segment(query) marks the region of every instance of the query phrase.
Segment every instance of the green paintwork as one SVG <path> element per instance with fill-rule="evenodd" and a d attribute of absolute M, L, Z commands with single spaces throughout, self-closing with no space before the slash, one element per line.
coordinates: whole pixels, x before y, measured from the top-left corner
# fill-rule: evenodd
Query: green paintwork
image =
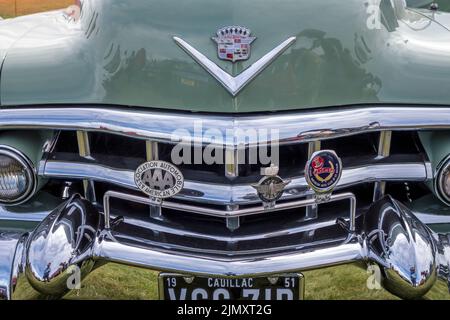
<path fill-rule="evenodd" d="M 450 207 L 444 204 L 437 198 L 433 194 L 429 194 L 412 202 L 407 205 L 413 212 L 423 214 L 427 214 L 436 216 L 441 215 L 450 216 Z M 450 224 L 432 224 L 428 226 L 434 231 L 441 233 L 450 233 Z"/>
<path fill-rule="evenodd" d="M 445 205 L 438 199 L 432 194 L 427 195 L 422 197 L 412 202 L 407 204 L 410 209 L 414 212 L 419 213 L 433 215 L 441 215 L 450 216 L 450 207 Z"/>
<path fill-rule="evenodd" d="M 84 2 L 82 20 L 78 23 L 69 22 L 58 13 L 49 16 L 16 40 L 8 50 L 1 75 L 0 94 L 2 107 L 33 104 L 109 104 L 211 112 L 245 112 L 290 110 L 342 105 L 378 103 L 431 104 L 447 104 L 450 99 L 450 33 L 444 26 L 450 26 L 450 14 L 439 13 L 439 23 L 431 21 L 426 10 L 419 12 L 394 10 L 389 0 L 381 0 L 382 25 L 380 30 L 369 30 L 368 25 L 367 1 L 355 0 L 281 0 L 276 2 L 249 0 L 214 1 L 200 0 L 181 1 L 170 0 L 98 0 Z M 234 98 L 213 78 L 173 42 L 172 36 L 180 36 L 228 72 L 236 75 L 290 36 L 297 36 L 297 42 L 266 69 Z M 233 64 L 217 59 L 217 47 L 211 38 L 220 26 L 242 25 L 250 28 L 258 39 L 253 43 L 251 60 Z M 8 32 L 8 20 L 0 23 L 0 37 Z"/>
<path fill-rule="evenodd" d="M 428 131 L 426 132 L 419 132 L 419 136 L 422 143 L 428 156 L 434 171 L 439 164 L 439 163 L 447 157 L 450 153 L 450 131 L 436 131 L 432 132 Z"/>
<path fill-rule="evenodd" d="M 31 231 L 36 228 L 36 227 L 38 223 L 37 222 L 19 221 L 9 221 L 5 220 L 7 221 L 0 221 L 0 232 L 4 231 L 11 232 L 23 233 Z"/>
<path fill-rule="evenodd" d="M 34 229 L 39 222 L 41 220 L 50 212 L 66 201 L 62 199 L 44 191 L 39 191 L 26 203 L 20 205 L 7 207 L 3 208 L 2 211 L 5 214 L 0 214 L 0 233 L 2 230 L 25 231 L 30 231 Z M 24 221 L 18 220 L 16 219 L 20 214 L 24 214 Z M 14 217 L 11 218 L 12 214 Z"/>
<path fill-rule="evenodd" d="M 46 141 L 52 138 L 55 133 L 51 130 L 16 130 L 12 131 L 0 131 L 0 145 L 4 145 L 12 147 L 19 150 L 27 156 L 33 163 L 36 168 L 42 158 L 43 152 L 43 147 Z"/>

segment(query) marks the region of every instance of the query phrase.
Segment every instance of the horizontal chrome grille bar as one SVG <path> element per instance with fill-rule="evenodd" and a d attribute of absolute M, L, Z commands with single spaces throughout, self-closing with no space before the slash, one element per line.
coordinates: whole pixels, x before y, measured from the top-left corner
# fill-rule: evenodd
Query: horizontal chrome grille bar
<path fill-rule="evenodd" d="M 9 108 L 0 110 L 0 128 L 5 129 L 51 129 L 96 131 L 161 142 L 179 142 L 176 138 L 189 138 L 192 143 L 217 144 L 208 134 L 209 130 L 219 130 L 223 133 L 232 132 L 221 145 L 235 148 L 243 142 L 235 138 L 251 130 L 277 130 L 280 144 L 302 142 L 342 137 L 367 132 L 387 130 L 407 130 L 450 129 L 450 107 L 403 106 L 367 106 L 363 107 L 344 107 L 314 111 L 309 110 L 286 113 L 255 115 L 212 115 L 155 111 L 151 110 L 99 107 L 47 107 Z M 246 139 L 244 145 L 262 145 L 258 138 L 250 135 Z M 177 137 L 172 134 L 178 132 Z"/>
<path fill-rule="evenodd" d="M 226 211 L 182 204 L 166 201 L 162 203 L 162 207 L 177 210 L 190 212 L 200 214 L 221 217 L 233 217 L 250 215 L 291 209 L 308 206 L 309 205 L 315 204 L 315 199 L 308 199 L 278 204 L 276 204 L 272 209 L 267 209 L 262 206 L 253 208 L 240 209 L 233 211 Z M 110 198 L 116 198 L 144 204 L 152 205 L 152 201 L 148 198 L 135 196 L 112 191 L 108 191 L 104 196 L 105 228 L 109 229 L 110 213 L 110 207 L 109 202 Z M 342 194 L 331 195 L 329 202 L 333 202 L 337 201 L 346 200 L 350 201 L 350 229 L 353 230 L 355 224 L 356 210 L 356 197 L 351 193 L 344 193 Z"/>
<path fill-rule="evenodd" d="M 143 248 L 124 245 L 115 240 L 113 236 L 107 236 L 101 242 L 97 241 L 94 252 L 94 257 L 98 259 L 105 259 L 109 261 L 163 271 L 183 272 L 196 275 L 241 276 L 261 276 L 276 273 L 285 273 L 346 263 L 356 262 L 365 256 L 360 244 L 354 241 L 331 247 L 303 252 L 271 256 L 263 258 L 251 258 L 235 260 L 197 256 L 188 256 Z"/>
<path fill-rule="evenodd" d="M 361 183 L 368 183 L 378 181 L 426 181 L 432 178 L 431 167 L 430 163 L 417 162 L 415 163 L 376 164 L 353 168 L 344 169 L 337 189 Z M 82 180 L 88 178 L 95 181 L 105 182 L 132 189 L 137 190 L 134 180 L 134 172 L 130 170 L 121 170 L 93 164 L 49 160 L 40 167 L 39 174 L 47 178 L 74 179 Z M 182 200 L 219 205 L 261 203 L 254 188 L 249 185 L 225 185 L 185 181 L 184 190 L 174 198 Z M 281 200 L 293 199 L 312 194 L 304 177 L 295 177 L 287 188 Z"/>

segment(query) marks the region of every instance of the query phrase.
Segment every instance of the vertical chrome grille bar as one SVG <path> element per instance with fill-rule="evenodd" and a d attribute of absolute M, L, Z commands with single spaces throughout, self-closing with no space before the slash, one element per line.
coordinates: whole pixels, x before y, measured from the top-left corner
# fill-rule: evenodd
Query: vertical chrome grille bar
<path fill-rule="evenodd" d="M 311 157 L 313 153 L 321 150 L 321 142 L 322 141 L 318 140 L 317 141 L 309 142 L 308 145 L 308 159 L 311 158 Z M 313 205 L 311 206 L 307 206 L 306 209 L 306 219 L 317 219 L 318 209 L 317 205 Z M 311 199 L 311 195 L 310 197 L 307 197 L 307 199 Z"/>
<path fill-rule="evenodd" d="M 158 143 L 156 142 L 146 140 L 146 160 L 149 161 L 154 161 L 159 159 L 159 154 Z"/>
<path fill-rule="evenodd" d="M 84 158 L 91 158 L 91 151 L 89 137 L 89 133 L 86 131 L 77 131 L 77 144 L 78 142 L 79 155 Z M 95 190 L 95 185 L 93 180 L 83 180 L 83 184 L 84 194 L 86 199 L 93 203 L 97 202 Z"/>
<path fill-rule="evenodd" d="M 159 148 L 158 143 L 153 141 L 147 140 L 146 143 L 146 160 L 149 161 L 154 161 L 159 160 Z M 150 217 L 153 218 L 157 219 L 161 219 L 162 215 L 161 206 L 159 205 L 154 205 L 150 204 Z"/>
<path fill-rule="evenodd" d="M 236 148 L 226 148 L 225 151 L 225 176 L 230 179 L 233 179 L 239 176 L 239 150 Z"/>
<path fill-rule="evenodd" d="M 225 148 L 225 176 L 231 180 L 239 176 L 239 150 L 236 148 Z M 226 226 L 230 231 L 234 231 L 240 227 L 240 217 L 230 217 L 226 219 Z M 239 205 L 232 205 L 227 207 L 227 211 L 232 211 L 239 210 Z"/>
<path fill-rule="evenodd" d="M 392 135 L 392 131 L 383 131 L 381 132 L 380 132 L 378 148 L 378 159 L 381 159 L 389 156 L 390 154 Z M 384 181 L 380 181 L 375 183 L 373 200 L 377 201 L 383 197 L 385 193 L 386 186 L 386 182 Z"/>

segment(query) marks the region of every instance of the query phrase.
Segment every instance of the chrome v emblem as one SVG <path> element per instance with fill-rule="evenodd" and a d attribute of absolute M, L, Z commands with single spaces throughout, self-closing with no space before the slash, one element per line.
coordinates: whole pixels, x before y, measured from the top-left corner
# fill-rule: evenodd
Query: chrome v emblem
<path fill-rule="evenodd" d="M 241 73 L 235 77 L 234 77 L 226 72 L 213 62 L 185 41 L 178 37 L 173 37 L 174 41 L 188 54 L 207 71 L 229 91 L 232 96 L 236 96 L 242 89 L 258 75 L 272 62 L 296 41 L 296 37 L 290 37 L 253 64 Z"/>

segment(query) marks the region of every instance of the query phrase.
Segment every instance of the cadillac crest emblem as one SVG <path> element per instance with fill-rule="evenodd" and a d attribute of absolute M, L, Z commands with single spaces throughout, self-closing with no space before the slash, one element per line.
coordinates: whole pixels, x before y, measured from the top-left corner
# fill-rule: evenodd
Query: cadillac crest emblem
<path fill-rule="evenodd" d="M 218 44 L 218 57 L 222 60 L 226 60 L 234 62 L 242 60 L 246 60 L 250 58 L 251 44 L 257 37 L 251 37 L 251 31 L 245 27 L 235 26 L 229 26 L 219 29 L 217 32 L 217 37 L 211 38 Z"/>

